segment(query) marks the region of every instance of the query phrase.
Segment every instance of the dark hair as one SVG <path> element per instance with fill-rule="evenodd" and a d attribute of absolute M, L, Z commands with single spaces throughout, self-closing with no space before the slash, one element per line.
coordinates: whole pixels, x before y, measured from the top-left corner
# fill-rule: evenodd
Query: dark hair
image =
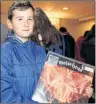
<path fill-rule="evenodd" d="M 88 37 L 87 36 L 89 32 L 88 30 L 84 32 L 84 37 Z"/>
<path fill-rule="evenodd" d="M 88 40 L 92 38 L 95 38 L 95 24 L 93 25 L 92 26 L 85 39 L 86 40 Z"/>
<path fill-rule="evenodd" d="M 33 12 L 34 10 L 34 9 L 31 3 L 27 0 L 28 1 L 23 0 L 17 1 L 19 0 L 15 1 L 14 1 L 12 5 L 9 7 L 8 12 L 8 19 L 11 20 L 12 20 L 13 15 L 13 11 L 16 9 L 22 11 L 23 11 L 29 8 L 32 8 Z"/>
<path fill-rule="evenodd" d="M 93 24 L 90 31 L 92 32 L 90 33 L 95 33 L 95 24 Z"/>
<path fill-rule="evenodd" d="M 64 27 L 60 27 L 59 30 L 61 32 L 67 32 L 67 29 Z"/>
<path fill-rule="evenodd" d="M 35 22 L 34 29 L 34 33 L 35 35 L 33 35 L 32 39 L 34 39 L 34 36 L 35 36 L 35 41 L 39 43 L 38 36 L 38 34 L 41 34 L 44 44 L 46 44 L 51 41 L 52 42 L 54 43 L 56 41 L 57 37 L 58 34 L 59 36 L 59 31 L 52 25 L 49 19 L 46 15 L 41 8 L 37 7 L 39 8 L 35 8 L 34 13 L 34 18 Z"/>

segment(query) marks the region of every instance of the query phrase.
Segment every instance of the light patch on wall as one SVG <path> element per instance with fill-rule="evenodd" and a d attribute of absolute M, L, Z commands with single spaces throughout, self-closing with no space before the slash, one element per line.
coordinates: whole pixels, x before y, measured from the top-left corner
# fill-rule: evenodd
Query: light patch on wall
<path fill-rule="evenodd" d="M 64 7 L 63 10 L 68 10 L 68 7 Z"/>
<path fill-rule="evenodd" d="M 51 11 L 45 11 L 46 15 L 51 18 L 51 17 L 60 18 L 70 18 L 71 16 L 71 14 L 67 12 L 63 13 L 65 12 L 61 12 Z M 71 19 L 72 19 L 72 18 L 71 17 Z"/>
<path fill-rule="evenodd" d="M 53 25 L 58 29 L 59 29 L 60 21 L 60 19 L 59 18 L 51 17 L 53 18 L 49 18 L 52 24 Z"/>

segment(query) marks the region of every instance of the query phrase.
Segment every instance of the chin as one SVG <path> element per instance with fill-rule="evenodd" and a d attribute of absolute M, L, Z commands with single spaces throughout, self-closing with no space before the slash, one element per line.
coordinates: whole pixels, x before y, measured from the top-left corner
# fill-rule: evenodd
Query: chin
<path fill-rule="evenodd" d="M 30 37 L 30 34 L 25 34 L 22 36 L 26 38 Z"/>

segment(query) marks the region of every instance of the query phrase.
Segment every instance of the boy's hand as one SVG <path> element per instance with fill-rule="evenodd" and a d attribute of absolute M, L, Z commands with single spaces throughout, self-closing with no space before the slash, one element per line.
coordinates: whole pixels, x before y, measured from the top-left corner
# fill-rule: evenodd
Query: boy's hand
<path fill-rule="evenodd" d="M 85 90 L 85 92 L 89 98 L 91 97 L 93 92 L 93 88 L 90 86 L 88 86 Z"/>

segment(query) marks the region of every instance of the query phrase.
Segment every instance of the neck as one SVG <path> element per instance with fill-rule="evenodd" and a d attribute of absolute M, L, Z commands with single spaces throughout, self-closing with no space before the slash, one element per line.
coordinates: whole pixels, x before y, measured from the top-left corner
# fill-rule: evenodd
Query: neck
<path fill-rule="evenodd" d="M 20 37 L 15 34 L 16 39 L 17 38 L 23 43 L 29 40 L 29 38 L 21 37 Z"/>

